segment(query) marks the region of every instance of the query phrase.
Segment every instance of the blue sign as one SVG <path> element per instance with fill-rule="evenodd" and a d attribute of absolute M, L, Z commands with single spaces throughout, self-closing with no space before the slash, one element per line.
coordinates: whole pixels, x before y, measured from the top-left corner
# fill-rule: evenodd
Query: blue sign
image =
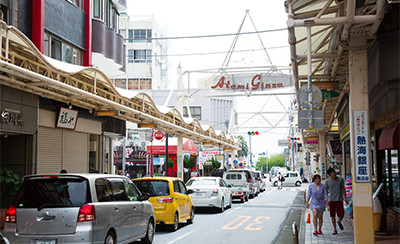
<path fill-rule="evenodd" d="M 233 164 L 236 165 L 238 164 L 238 161 L 237 160 L 233 160 Z"/>

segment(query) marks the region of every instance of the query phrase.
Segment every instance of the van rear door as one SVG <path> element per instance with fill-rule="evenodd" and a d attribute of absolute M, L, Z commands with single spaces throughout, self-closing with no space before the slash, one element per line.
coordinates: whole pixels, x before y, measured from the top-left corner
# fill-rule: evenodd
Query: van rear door
<path fill-rule="evenodd" d="M 70 234 L 74 233 L 77 225 L 78 213 L 81 206 L 90 201 L 89 192 L 89 183 L 85 178 L 74 176 L 69 177 L 51 176 L 44 176 L 42 177 L 27 178 L 24 182 L 15 202 L 16 214 L 17 230 L 19 234 L 41 235 L 54 234 Z"/>

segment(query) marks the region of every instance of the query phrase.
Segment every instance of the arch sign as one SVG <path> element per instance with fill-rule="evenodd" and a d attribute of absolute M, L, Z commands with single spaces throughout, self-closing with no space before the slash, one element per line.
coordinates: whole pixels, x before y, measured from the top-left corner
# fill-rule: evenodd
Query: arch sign
<path fill-rule="evenodd" d="M 198 86 L 203 89 L 214 90 L 237 91 L 260 91 L 281 88 L 285 88 L 291 86 L 293 86 L 291 76 L 285 74 L 263 73 L 241 73 L 237 74 L 227 74 L 217 75 L 207 78 L 198 80 Z"/>

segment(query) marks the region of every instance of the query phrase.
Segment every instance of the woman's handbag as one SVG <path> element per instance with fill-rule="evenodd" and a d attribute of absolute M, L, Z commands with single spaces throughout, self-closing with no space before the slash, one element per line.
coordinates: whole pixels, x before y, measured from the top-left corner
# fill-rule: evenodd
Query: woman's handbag
<path fill-rule="evenodd" d="M 307 214 L 307 218 L 306 223 L 309 224 L 311 223 L 310 218 L 310 213 L 309 209 L 307 209 L 306 214 Z"/>

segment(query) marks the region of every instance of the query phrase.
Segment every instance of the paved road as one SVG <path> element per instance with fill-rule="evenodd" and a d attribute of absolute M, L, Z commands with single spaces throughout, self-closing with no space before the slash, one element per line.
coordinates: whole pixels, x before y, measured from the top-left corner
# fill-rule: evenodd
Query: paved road
<path fill-rule="evenodd" d="M 291 205 L 299 191 L 303 190 L 308 186 L 302 185 L 302 187 L 285 187 L 281 191 L 270 185 L 265 192 L 243 204 L 235 201 L 232 207 L 221 214 L 214 210 L 204 209 L 196 209 L 195 219 L 193 224 L 189 225 L 185 223 L 180 224 L 179 229 L 175 232 L 170 232 L 161 226 L 157 226 L 156 234 L 153 243 L 158 244 L 183 244 L 228 243 L 232 244 L 239 243 L 241 244 L 246 243 L 274 243 L 278 237 L 279 234 L 289 213 Z"/>

